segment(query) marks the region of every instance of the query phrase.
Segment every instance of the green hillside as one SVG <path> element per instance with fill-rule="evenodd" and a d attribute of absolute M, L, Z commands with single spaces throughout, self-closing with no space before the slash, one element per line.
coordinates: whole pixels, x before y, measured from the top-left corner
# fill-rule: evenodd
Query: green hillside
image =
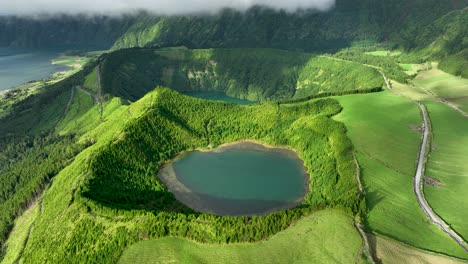
<path fill-rule="evenodd" d="M 321 211 L 300 220 L 295 224 L 284 231 L 277 234 L 270 239 L 259 243 L 226 245 L 209 245 L 196 243 L 178 238 L 165 238 L 141 242 L 127 248 L 118 263 L 153 263 L 157 261 L 166 262 L 189 263 L 287 263 L 294 259 L 294 263 L 353 263 L 358 255 L 360 240 L 358 233 L 353 228 L 351 218 L 337 211 Z M 330 252 L 334 257 L 330 259 Z"/>
<path fill-rule="evenodd" d="M 184 48 L 172 48 L 168 49 L 127 49 L 114 52 L 107 55 L 102 59 L 102 80 L 104 93 L 134 101 L 140 98 L 157 85 L 162 85 L 181 92 L 202 91 L 216 91 L 223 92 L 232 97 L 257 101 L 273 100 L 305 97 L 310 95 L 328 92 L 335 93 L 358 90 L 367 90 L 383 86 L 383 80 L 377 70 L 354 63 L 344 62 L 308 54 L 269 49 L 219 49 L 191 50 Z"/>
<path fill-rule="evenodd" d="M 264 7 L 254 7 L 248 10 L 245 14 L 228 9 L 215 16 L 175 17 L 154 17 L 142 16 L 115 42 L 114 49 L 137 46 L 164 46 L 185 45 L 194 48 L 217 47 L 268 47 L 295 50 L 315 51 L 320 50 L 334 50 L 348 46 L 352 42 L 358 40 L 386 41 L 391 40 L 401 45 L 407 49 L 421 47 L 420 43 L 414 41 L 414 35 L 438 18 L 444 15 L 453 9 L 466 7 L 468 2 L 464 0 L 455 2 L 450 0 L 416 0 L 403 3 L 398 0 L 385 1 L 361 0 L 337 0 L 334 8 L 327 12 L 321 13 L 304 11 L 301 15 L 292 14 L 282 11 L 278 12 Z"/>
<path fill-rule="evenodd" d="M 283 263 L 367 263 L 369 252 L 384 259 L 404 259 L 395 252 L 402 252 L 423 262 L 429 257 L 421 249 L 462 261 L 468 259 L 465 251 L 425 215 L 414 192 L 415 175 L 423 128 L 418 102 L 427 108 L 432 124 L 432 145 L 427 158 L 424 193 L 433 211 L 466 240 L 468 233 L 465 221 L 467 203 L 462 199 L 468 183 L 465 159 L 466 124 L 468 63 L 468 0 L 336 0 L 336 5 L 328 11 L 302 10 L 294 13 L 258 6 L 242 11 L 224 9 L 217 14 L 164 16 L 141 12 L 118 16 L 92 15 L 28 17 L 0 16 L 0 47 L 86 49 L 93 47 L 107 50 L 86 55 L 85 65 L 51 82 L 24 85 L 0 94 L 0 263 L 99 263 L 160 262 Z M 243 140 L 292 149 L 302 161 L 308 175 L 304 188 L 307 192 L 297 207 L 254 216 L 223 216 L 198 212 L 181 202 L 158 177 L 159 170 L 184 152 L 213 150 L 218 146 Z"/>
<path fill-rule="evenodd" d="M 425 40 L 432 35 L 427 35 L 422 42 L 413 36 L 425 31 L 430 32 L 427 26 L 454 9 L 461 9 L 468 6 L 468 0 L 415 0 L 402 3 L 400 0 L 380 1 L 370 0 L 337 0 L 335 6 L 327 12 L 303 11 L 299 15 L 283 11 L 277 11 L 264 7 L 254 6 L 244 13 L 230 9 L 223 10 L 220 14 L 191 16 L 157 16 L 142 12 L 137 14 L 114 17 L 99 16 L 89 17 L 82 15 L 77 16 L 43 17 L 39 19 L 20 17 L 0 17 L 0 46 L 5 46 L 25 48 L 62 47 L 74 46 L 127 48 L 132 47 L 187 45 L 192 48 L 249 47 L 277 48 L 303 51 L 334 50 L 348 46 L 354 41 L 367 40 L 378 42 L 391 41 L 409 50 L 431 44 Z"/>
<path fill-rule="evenodd" d="M 327 118 L 341 110 L 336 100 L 326 99 L 299 105 L 288 105 L 266 104 L 255 106 L 246 106 L 214 102 L 187 97 L 166 89 L 158 88 L 130 106 L 121 106 L 122 111 L 116 110 L 113 116 L 82 136 L 79 141 L 91 138 L 95 144 L 79 154 L 73 163 L 55 177 L 54 184 L 47 189 L 41 202 L 43 210 L 36 220 L 22 257 L 25 262 L 62 261 L 96 261 L 102 263 L 114 262 L 120 255 L 125 246 L 144 238 L 155 238 L 169 235 L 194 239 L 203 242 L 216 242 L 257 241 L 284 229 L 302 216 L 324 207 L 338 207 L 350 213 L 360 211 L 360 201 L 354 176 L 354 166 L 352 160 L 352 147 L 342 124 Z M 206 146 L 208 142 L 215 145 L 247 138 L 254 139 L 274 145 L 289 145 L 298 151 L 311 175 L 310 182 L 311 190 L 300 207 L 263 216 L 249 217 L 221 217 L 193 212 L 178 202 L 156 179 L 155 175 L 160 165 L 182 150 Z M 60 218 L 59 223 L 53 220 Z M 208 221 L 211 225 L 203 225 Z"/>

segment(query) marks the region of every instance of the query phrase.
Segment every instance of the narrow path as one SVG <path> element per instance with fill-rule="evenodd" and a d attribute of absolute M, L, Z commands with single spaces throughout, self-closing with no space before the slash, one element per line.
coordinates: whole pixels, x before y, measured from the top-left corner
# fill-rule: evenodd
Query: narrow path
<path fill-rule="evenodd" d="M 438 95 L 431 91 L 426 89 L 420 85 L 417 85 L 413 83 L 414 86 L 419 88 L 427 94 L 431 96 L 437 101 L 441 103 L 445 104 L 455 110 L 462 114 L 464 117 L 468 117 L 468 113 L 465 112 L 461 109 L 457 105 L 452 103 L 445 99 L 438 96 Z"/>
<path fill-rule="evenodd" d="M 29 241 L 29 240 L 34 228 L 34 225 L 32 224 L 29 229 L 28 233 L 26 237 L 23 245 L 16 260 L 13 263 L 17 264 L 21 262 L 20 261 L 24 253 L 26 247 Z"/>
<path fill-rule="evenodd" d="M 52 135 L 56 130 L 58 126 L 65 118 L 71 107 L 71 105 L 73 101 L 75 89 L 75 87 L 72 87 L 71 90 L 71 94 L 66 106 L 66 107 L 62 115 L 59 120 L 55 123 L 53 128 L 51 130 L 49 135 Z"/>
<path fill-rule="evenodd" d="M 423 120 L 423 128 L 424 130 L 422 143 L 419 154 L 417 167 L 416 174 L 414 178 L 414 191 L 416 195 L 419 205 L 427 217 L 444 232 L 448 235 L 457 243 L 468 253 L 468 246 L 464 240 L 453 230 L 437 215 L 435 213 L 429 205 L 424 196 L 423 189 L 423 178 L 425 167 L 426 156 L 429 143 L 429 124 L 427 112 L 425 108 L 421 103 L 417 102 L 417 104 L 421 112 Z"/>
<path fill-rule="evenodd" d="M 102 93 L 101 78 L 100 69 L 100 65 L 99 63 L 96 67 L 97 82 L 98 86 L 97 96 L 100 107 L 100 110 L 101 120 L 103 116 L 103 106 Z"/>
<path fill-rule="evenodd" d="M 90 96 L 94 99 L 94 100 L 97 105 L 99 103 L 99 99 L 98 95 L 91 92 L 86 89 L 85 89 L 80 86 L 78 86 L 75 88 L 86 94 Z"/>
<path fill-rule="evenodd" d="M 74 94 L 75 90 L 74 87 L 72 87 L 71 92 L 71 94 L 66 106 L 65 110 L 61 118 L 57 124 L 58 125 L 66 116 L 66 115 L 69 111 L 71 107 L 72 101 L 73 103 Z"/>
<path fill-rule="evenodd" d="M 100 66 L 98 65 L 95 67 L 97 79 L 97 92 L 95 93 L 91 92 L 91 91 L 80 86 L 76 86 L 76 90 L 77 89 L 93 98 L 96 104 L 99 104 L 101 117 L 102 119 L 103 111 L 103 106 L 102 101 L 103 103 L 102 94 L 101 78 L 100 71 Z"/>
<path fill-rule="evenodd" d="M 360 263 L 359 258 L 362 252 L 366 255 L 368 260 L 373 264 L 375 264 L 375 262 L 371 253 L 370 248 L 370 247 L 366 233 L 365 234 L 363 226 L 360 222 L 358 218 L 358 215 L 355 215 L 353 221 L 355 227 L 358 231 L 362 239 L 363 243 L 358 255 L 358 258 L 356 258 L 356 263 Z M 358 184 L 359 191 L 361 195 L 364 194 L 364 190 L 361 183 L 360 178 L 360 168 L 354 152 L 353 153 L 353 158 L 355 166 L 355 174 L 356 180 Z"/>
<path fill-rule="evenodd" d="M 386 85 L 388 90 L 391 91 L 392 89 L 392 88 L 388 80 L 382 71 L 379 70 L 379 72 L 382 76 Z"/>
<path fill-rule="evenodd" d="M 98 89 L 97 94 L 98 98 L 102 99 L 102 95 L 101 78 L 100 69 L 100 65 L 97 65 L 96 68 L 97 79 Z"/>

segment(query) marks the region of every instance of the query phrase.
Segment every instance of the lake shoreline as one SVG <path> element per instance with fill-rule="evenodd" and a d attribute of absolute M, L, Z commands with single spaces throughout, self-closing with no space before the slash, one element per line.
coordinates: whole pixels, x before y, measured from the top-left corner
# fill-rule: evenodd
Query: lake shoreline
<path fill-rule="evenodd" d="M 222 144 L 216 147 L 206 146 L 208 147 L 202 147 L 191 150 L 183 150 L 172 159 L 163 163 L 157 173 L 157 177 L 159 181 L 174 194 L 177 200 L 186 206 L 198 212 L 207 213 L 222 216 L 250 216 L 267 215 L 279 211 L 292 209 L 303 204 L 304 200 L 311 190 L 310 187 L 310 175 L 304 161 L 296 150 L 289 146 L 275 146 L 256 140 L 246 139 Z M 294 201 L 287 204 L 260 213 L 248 214 L 240 214 L 218 213 L 210 210 L 210 208 L 206 208 L 199 198 L 200 194 L 196 194 L 193 192 L 178 179 L 172 164 L 190 153 L 197 152 L 202 152 L 206 153 L 210 152 L 215 153 L 220 153 L 232 149 L 243 150 L 250 150 L 264 152 L 271 152 L 283 154 L 300 162 L 302 176 L 304 180 L 303 190 L 303 194 Z M 196 197 L 193 197 L 194 193 Z M 190 199 L 186 198 L 190 196 Z"/>

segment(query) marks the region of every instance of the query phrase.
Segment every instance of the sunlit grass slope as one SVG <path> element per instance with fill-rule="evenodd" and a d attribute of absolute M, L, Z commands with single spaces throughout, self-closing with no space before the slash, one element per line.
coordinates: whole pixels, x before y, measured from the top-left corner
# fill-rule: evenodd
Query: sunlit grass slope
<path fill-rule="evenodd" d="M 202 244 L 183 239 L 170 237 L 140 242 L 129 247 L 118 262 L 122 264 L 139 263 L 236 263 L 254 264 L 273 263 L 354 263 L 361 245 L 361 238 L 353 226 L 351 217 L 339 211 L 326 210 L 317 212 L 300 220 L 289 228 L 264 241 L 256 243 L 225 245 L 227 244 L 213 245 Z"/>
<path fill-rule="evenodd" d="M 468 112 L 468 79 L 463 78 L 455 76 L 434 68 L 433 70 L 426 71 L 419 73 L 417 77 L 412 82 L 417 86 L 433 93 L 439 97 L 459 106 L 463 111 Z"/>
<path fill-rule="evenodd" d="M 433 138 L 432 150 L 427 165 L 425 176 L 435 179 L 441 183 L 429 185 L 427 183 L 424 188 L 427 199 L 437 214 L 441 216 L 448 224 L 466 240 L 468 240 L 468 161 L 468 119 L 444 104 L 433 102 L 428 102 L 427 105 L 432 124 Z"/>
<path fill-rule="evenodd" d="M 395 240 L 377 235 L 370 235 L 369 238 L 370 243 L 373 247 L 374 255 L 377 259 L 383 263 L 413 264 L 466 264 L 468 262 L 461 259 L 454 258 L 439 254 L 415 248 L 402 243 Z"/>
<path fill-rule="evenodd" d="M 460 257 L 468 258 L 465 252 L 454 242 L 434 225 L 430 223 L 419 207 L 413 191 L 413 179 L 418 152 L 421 141 L 420 134 L 416 130 L 422 121 L 417 107 L 413 102 L 387 92 L 374 94 L 345 96 L 337 98 L 343 107 L 343 112 L 335 118 L 345 123 L 348 129 L 348 133 L 355 147 L 362 172 L 363 181 L 367 195 L 368 212 L 366 221 L 366 225 L 369 230 L 391 237 L 417 247 Z"/>

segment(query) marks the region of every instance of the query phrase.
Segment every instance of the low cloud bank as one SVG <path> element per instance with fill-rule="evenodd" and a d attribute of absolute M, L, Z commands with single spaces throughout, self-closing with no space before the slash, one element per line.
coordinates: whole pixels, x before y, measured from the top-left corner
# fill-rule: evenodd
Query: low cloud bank
<path fill-rule="evenodd" d="M 104 14 L 108 15 L 128 13 L 142 10 L 156 14 L 169 15 L 174 15 L 200 13 L 215 13 L 223 8 L 233 8 L 239 10 L 244 10 L 256 5 L 261 5 L 293 12 L 299 9 L 314 9 L 324 11 L 329 9 L 334 6 L 336 0 L 0 0 L 0 15 L 26 15 L 49 14 L 78 14 L 82 13 L 93 14 Z"/>

